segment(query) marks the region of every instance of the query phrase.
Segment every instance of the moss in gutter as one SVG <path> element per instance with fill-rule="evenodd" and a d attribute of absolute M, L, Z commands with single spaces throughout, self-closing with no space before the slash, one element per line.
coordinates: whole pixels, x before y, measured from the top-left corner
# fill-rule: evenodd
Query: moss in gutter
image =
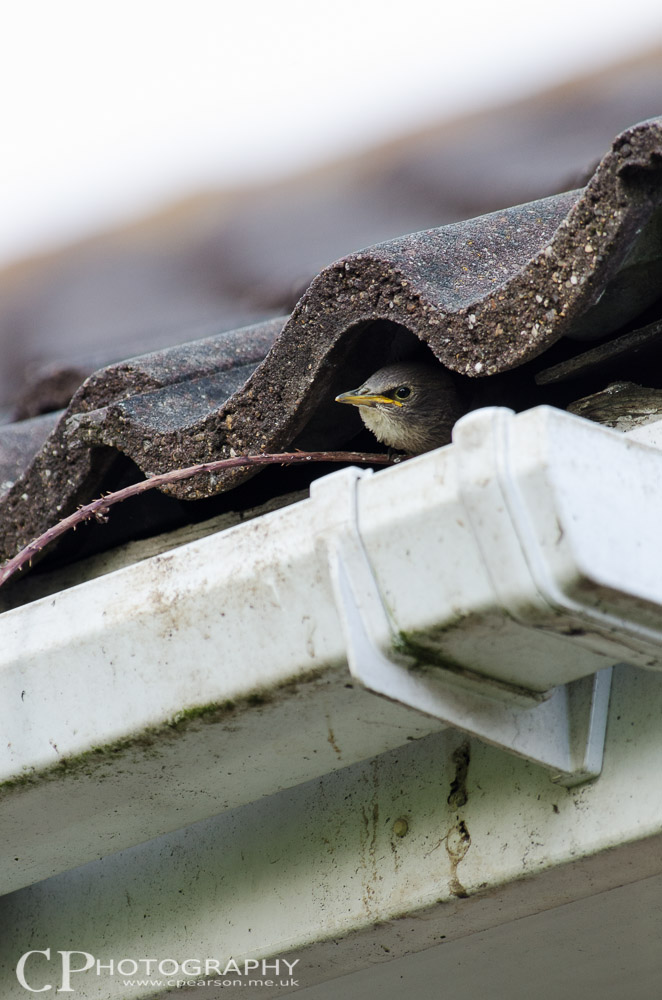
<path fill-rule="evenodd" d="M 478 673 L 470 668 L 446 654 L 442 654 L 439 650 L 433 650 L 417 641 L 410 633 L 400 631 L 393 644 L 394 652 L 407 657 L 410 661 L 409 668 L 416 671 L 426 672 L 433 668 L 440 668 L 464 675 L 468 672 Z"/>
<path fill-rule="evenodd" d="M 265 704 L 272 700 L 270 694 L 269 696 L 266 692 L 264 693 L 255 692 L 249 695 L 247 700 L 249 705 L 254 706 Z"/>
<path fill-rule="evenodd" d="M 467 665 L 437 650 L 432 650 L 419 642 L 409 633 L 399 632 L 393 644 L 394 652 L 409 659 L 408 669 L 422 673 L 429 673 L 440 668 L 468 681 L 473 685 L 477 682 L 484 689 L 486 684 L 498 691 L 530 701 L 542 701 L 545 697 L 544 693 L 538 692 L 486 675 L 483 671 Z"/>
<path fill-rule="evenodd" d="M 160 725 L 148 728 L 133 736 L 124 737 L 110 743 L 93 747 L 79 754 L 62 758 L 51 766 L 21 774 L 0 783 L 0 799 L 16 790 L 70 777 L 91 777 L 103 782 L 105 775 L 99 771 L 115 757 L 140 750 L 142 757 L 151 756 L 157 758 L 161 755 L 160 744 L 169 737 L 174 738 L 198 724 L 210 724 L 222 722 L 227 716 L 275 701 L 275 692 L 296 691 L 299 685 L 321 679 L 329 668 L 320 668 L 281 682 L 273 688 L 253 691 L 241 699 L 209 703 L 185 709 Z"/>
<path fill-rule="evenodd" d="M 177 730 L 183 730 L 188 728 L 190 723 L 197 720 L 207 723 L 218 722 L 225 715 L 234 711 L 237 706 L 236 702 L 232 700 L 227 700 L 221 703 L 210 703 L 185 709 L 177 713 L 167 724 L 170 728 Z M 246 700 L 249 704 L 250 695 Z"/>

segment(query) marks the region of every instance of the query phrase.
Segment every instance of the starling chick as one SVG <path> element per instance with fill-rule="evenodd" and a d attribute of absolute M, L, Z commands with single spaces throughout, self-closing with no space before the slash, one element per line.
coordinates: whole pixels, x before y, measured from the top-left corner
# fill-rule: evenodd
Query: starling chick
<path fill-rule="evenodd" d="M 363 422 L 379 441 L 396 450 L 412 454 L 421 453 L 450 443 L 453 424 L 464 411 L 451 376 L 442 366 L 417 363 L 395 363 L 380 369 L 368 378 L 358 389 L 336 396 L 336 402 L 347 403 L 357 406 Z"/>

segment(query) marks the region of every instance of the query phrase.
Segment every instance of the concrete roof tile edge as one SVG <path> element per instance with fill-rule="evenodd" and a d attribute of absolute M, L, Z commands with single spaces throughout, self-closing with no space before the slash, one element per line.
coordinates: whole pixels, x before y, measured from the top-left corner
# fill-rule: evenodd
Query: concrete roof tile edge
<path fill-rule="evenodd" d="M 595 304 L 633 246 L 636 237 L 662 201 L 662 119 L 653 119 L 630 128 L 616 139 L 586 188 L 446 227 L 410 235 L 348 256 L 324 269 L 309 286 L 265 358 L 243 387 L 194 425 L 167 432 L 152 431 L 148 465 L 151 472 L 220 457 L 232 448 L 241 452 L 278 451 L 291 442 L 303 428 L 365 326 L 381 319 L 396 323 L 427 344 L 442 364 L 466 376 L 481 377 L 508 370 L 533 358 L 569 332 Z M 127 396 L 164 385 L 180 385 L 209 371 L 209 359 L 176 371 L 166 362 L 160 377 L 158 354 L 101 370 L 85 383 L 33 462 L 2 502 L 0 549 L 8 556 L 53 522 L 69 512 L 101 483 L 104 463 L 92 454 L 109 441 L 146 471 L 140 448 L 131 446 L 128 423 L 116 403 Z M 212 491 L 196 480 L 183 483 L 171 491 L 181 499 L 197 499 L 237 484 L 239 476 L 217 480 Z M 107 412 L 95 422 L 104 432 L 77 434 L 72 415 L 101 407 Z M 275 320 L 263 325 L 272 339 L 283 321 Z M 194 345 L 175 350 L 180 361 Z"/>
<path fill-rule="evenodd" d="M 442 364 L 465 375 L 482 377 L 511 369 L 535 357 L 567 333 L 596 302 L 630 250 L 636 236 L 662 201 L 662 118 L 644 122 L 619 135 L 585 189 L 428 232 L 414 234 L 344 258 L 320 273 L 300 300 L 273 349 L 246 386 L 229 404 L 234 432 L 227 442 L 235 447 L 272 441 L 281 443 L 297 432 L 308 415 L 307 401 L 324 382 L 329 356 L 358 324 L 381 319 L 399 323 L 427 343 Z M 523 235 L 529 254 L 526 264 L 512 268 L 504 280 L 486 292 L 483 276 L 485 261 L 471 252 L 463 258 L 468 288 L 458 309 L 452 306 L 457 288 L 449 288 L 446 273 L 456 268 L 447 255 L 450 249 L 456 259 L 462 248 L 457 237 L 451 246 L 440 236 L 465 234 L 465 247 L 481 233 L 502 230 L 502 245 L 521 237 L 522 213 L 528 211 L 541 230 L 536 246 L 530 230 Z M 277 400 L 278 411 L 264 405 L 262 420 L 256 421 L 252 400 Z M 426 261 L 423 275 L 418 265 L 421 256 Z M 438 252 L 429 249 L 437 237 Z"/>

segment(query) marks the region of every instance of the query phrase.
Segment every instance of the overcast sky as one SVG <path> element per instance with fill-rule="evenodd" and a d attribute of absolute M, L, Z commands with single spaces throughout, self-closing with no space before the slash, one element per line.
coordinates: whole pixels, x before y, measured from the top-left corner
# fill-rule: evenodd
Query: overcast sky
<path fill-rule="evenodd" d="M 0 263 L 148 211 L 198 188 L 256 181 L 291 172 L 396 135 L 429 122 L 528 93 L 662 42 L 662 1 L 633 0 L 617 5 L 601 0 L 557 0 L 552 4 L 490 0 L 451 4 L 436 0 L 117 0 L 24 0 L 3 6 L 0 77 L 4 141 L 0 164 Z"/>

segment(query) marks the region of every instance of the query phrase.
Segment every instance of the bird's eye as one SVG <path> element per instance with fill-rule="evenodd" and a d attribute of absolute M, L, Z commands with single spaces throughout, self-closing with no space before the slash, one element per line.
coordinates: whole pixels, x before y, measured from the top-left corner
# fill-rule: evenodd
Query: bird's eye
<path fill-rule="evenodd" d="M 395 389 L 394 395 L 396 399 L 402 400 L 406 399 L 410 396 L 411 392 L 410 388 L 406 386 L 400 386 Z"/>

